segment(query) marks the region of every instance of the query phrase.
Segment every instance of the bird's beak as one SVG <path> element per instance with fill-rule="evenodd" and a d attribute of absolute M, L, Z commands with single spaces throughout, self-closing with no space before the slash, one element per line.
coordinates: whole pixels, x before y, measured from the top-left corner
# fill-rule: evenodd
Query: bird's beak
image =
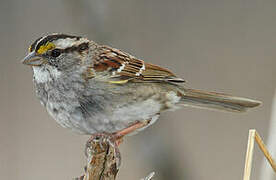
<path fill-rule="evenodd" d="M 39 66 L 45 63 L 45 61 L 42 57 L 37 55 L 35 51 L 31 52 L 22 60 L 22 62 L 23 64 L 33 66 Z"/>

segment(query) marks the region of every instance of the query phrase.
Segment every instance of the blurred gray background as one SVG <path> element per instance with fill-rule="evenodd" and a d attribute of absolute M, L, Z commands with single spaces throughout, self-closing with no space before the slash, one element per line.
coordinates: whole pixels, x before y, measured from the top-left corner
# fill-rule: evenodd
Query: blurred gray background
<path fill-rule="evenodd" d="M 118 179 L 125 180 L 137 180 L 155 170 L 157 180 L 181 179 L 188 180 L 233 180 L 242 178 L 246 151 L 248 130 L 255 127 L 266 140 L 269 123 L 272 99 L 276 84 L 276 10 L 276 0 L 270 0 L 123 0 L 44 0 L 1 0 L 0 5 L 0 51 L 1 55 L 0 68 L 1 97 L 0 106 L 0 179 L 27 180 L 71 179 L 80 175 L 85 164 L 84 145 L 88 137 L 75 134 L 58 126 L 36 99 L 33 88 L 31 68 L 21 65 L 20 60 L 26 55 L 28 47 L 36 38 L 51 32 L 61 32 L 85 36 L 99 43 L 119 48 L 149 62 L 168 67 L 178 75 L 188 81 L 188 86 L 205 90 L 214 90 L 257 99 L 263 101 L 263 106 L 243 114 L 234 114 L 187 108 L 173 112 L 164 113 L 156 124 L 136 136 L 128 137 L 120 147 L 123 159 Z M 258 179 L 262 155 L 259 150 L 255 150 L 252 180 Z"/>

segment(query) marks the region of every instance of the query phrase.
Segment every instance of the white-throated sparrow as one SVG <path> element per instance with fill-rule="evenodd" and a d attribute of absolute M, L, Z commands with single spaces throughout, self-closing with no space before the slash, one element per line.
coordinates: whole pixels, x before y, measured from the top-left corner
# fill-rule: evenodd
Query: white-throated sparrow
<path fill-rule="evenodd" d="M 88 134 L 107 132 L 107 133 L 120 132 L 124 135 L 136 130 L 145 128 L 157 120 L 161 112 L 167 110 L 174 109 L 183 105 L 236 112 L 242 112 L 249 108 L 261 105 L 258 101 L 212 92 L 205 92 L 186 88 L 183 86 L 184 80 L 175 76 L 172 72 L 164 68 L 145 62 L 117 49 L 101 45 L 82 37 L 62 34 L 51 34 L 38 39 L 30 46 L 28 55 L 24 58 L 23 63 L 32 66 L 36 93 L 41 102 L 46 108 L 49 113 L 60 125 L 81 133 Z"/>

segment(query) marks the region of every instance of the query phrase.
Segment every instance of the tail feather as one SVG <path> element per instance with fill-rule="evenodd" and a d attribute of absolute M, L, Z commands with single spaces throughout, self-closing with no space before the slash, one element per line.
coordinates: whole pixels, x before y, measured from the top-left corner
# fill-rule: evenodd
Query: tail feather
<path fill-rule="evenodd" d="M 183 97 L 182 98 L 183 105 L 188 106 L 203 108 L 210 109 L 221 110 L 233 112 L 243 112 L 247 110 L 248 108 L 252 108 L 260 105 L 261 103 L 260 101 L 252 100 L 247 98 L 237 97 L 220 93 L 212 92 L 205 92 L 200 90 L 190 89 L 185 89 L 185 93 Z"/>

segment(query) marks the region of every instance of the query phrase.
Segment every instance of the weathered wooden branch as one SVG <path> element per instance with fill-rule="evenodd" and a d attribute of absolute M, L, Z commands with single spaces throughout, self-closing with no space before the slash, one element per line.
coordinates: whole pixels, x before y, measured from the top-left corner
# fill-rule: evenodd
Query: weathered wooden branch
<path fill-rule="evenodd" d="M 115 180 L 117 174 L 119 169 L 115 156 L 117 156 L 115 151 L 115 147 L 114 147 L 107 142 L 109 141 L 100 141 L 96 138 L 93 138 L 88 141 L 86 145 L 85 152 L 87 159 L 87 164 L 85 168 L 85 174 L 79 178 L 76 179 L 81 180 Z"/>
<path fill-rule="evenodd" d="M 82 177 L 76 178 L 76 180 L 115 180 L 119 169 L 121 157 L 120 156 L 120 152 L 108 141 L 101 141 L 96 137 L 94 138 L 90 138 L 87 143 L 86 146 L 85 150 L 85 154 L 87 158 L 87 164 L 85 168 L 85 173 Z M 154 174 L 153 172 L 146 177 L 140 180 L 150 180 L 153 178 Z M 118 139 L 119 143 L 123 140 L 122 139 Z"/>
<path fill-rule="evenodd" d="M 121 156 L 118 147 L 122 141 L 124 136 L 129 134 L 148 125 L 151 121 L 143 121 L 141 122 L 136 122 L 130 126 L 114 133 L 99 133 L 93 134 L 86 144 L 86 148 L 85 152 L 87 159 L 87 164 L 84 176 L 77 179 L 84 180 L 115 180 L 119 167 L 121 163 Z M 150 180 L 154 174 L 150 173 L 151 176 L 146 177 L 146 180 Z"/>

